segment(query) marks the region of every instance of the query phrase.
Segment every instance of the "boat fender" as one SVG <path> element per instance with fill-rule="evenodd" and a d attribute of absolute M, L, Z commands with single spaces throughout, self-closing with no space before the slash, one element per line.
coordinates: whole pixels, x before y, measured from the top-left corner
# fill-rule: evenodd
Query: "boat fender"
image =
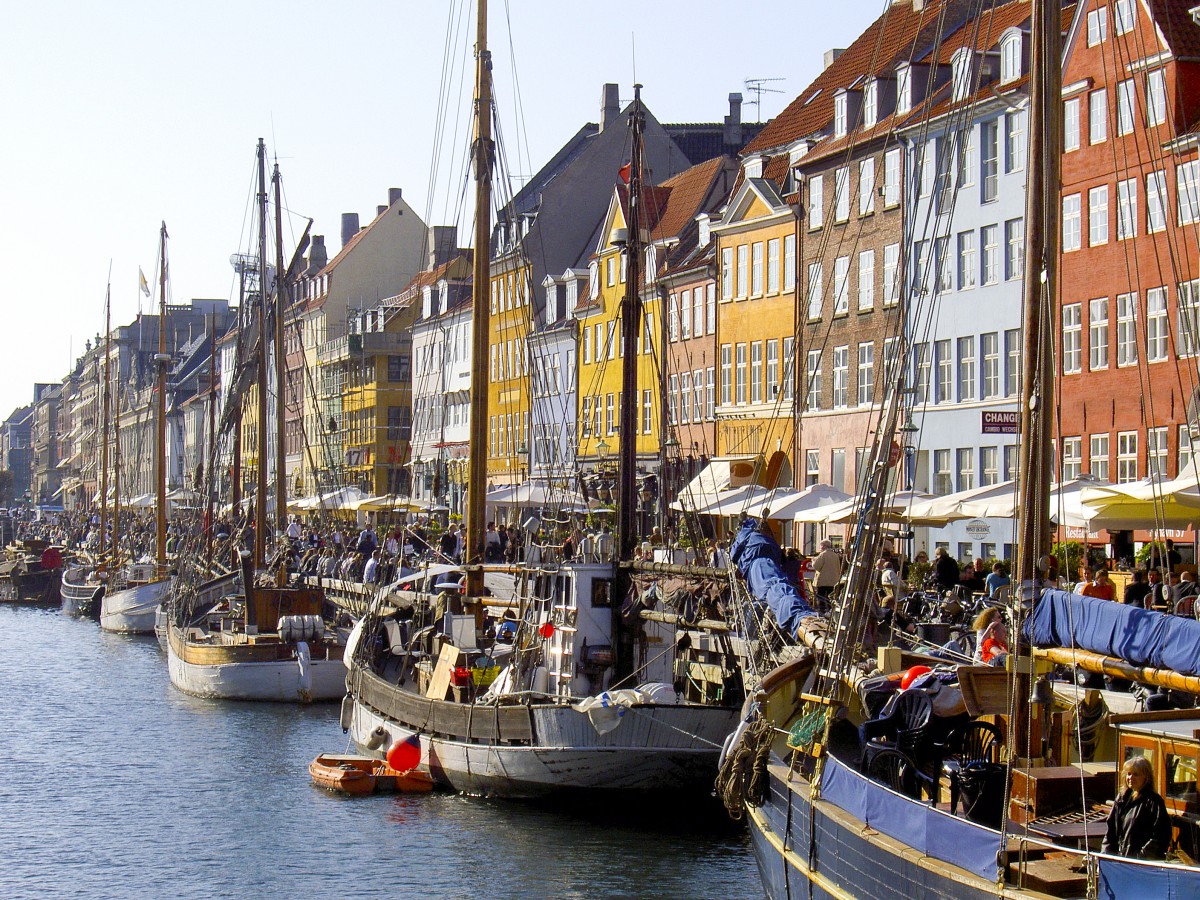
<path fill-rule="evenodd" d="M 344 734 L 349 732 L 353 719 L 353 711 L 354 707 L 353 698 L 350 694 L 346 694 L 343 698 L 340 709 L 340 724 Z"/>
<path fill-rule="evenodd" d="M 418 737 L 413 736 L 407 739 L 399 739 L 392 744 L 387 752 L 386 759 L 389 767 L 399 772 L 407 774 L 417 768 L 421 760 L 421 750 Z"/>
<path fill-rule="evenodd" d="M 736 730 L 727 736 L 723 744 L 718 764 L 718 769 L 722 768 L 731 751 L 739 746 L 752 721 L 758 717 L 759 705 L 754 703 L 740 722 Z"/>
<path fill-rule="evenodd" d="M 306 701 L 311 700 L 312 679 L 311 666 L 311 657 L 308 644 L 304 641 L 298 641 L 296 645 L 295 654 L 299 669 L 298 678 L 298 692 L 301 698 Z"/>
<path fill-rule="evenodd" d="M 371 750 L 376 750 L 388 743 L 391 739 L 389 731 L 382 725 L 378 725 L 369 733 L 365 746 Z M 351 699 L 348 694 L 347 699 Z"/>

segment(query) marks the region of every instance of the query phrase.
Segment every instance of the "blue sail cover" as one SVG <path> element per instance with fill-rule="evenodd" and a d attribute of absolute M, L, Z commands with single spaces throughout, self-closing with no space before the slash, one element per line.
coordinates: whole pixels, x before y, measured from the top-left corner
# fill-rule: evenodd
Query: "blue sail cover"
<path fill-rule="evenodd" d="M 817 614 L 788 580 L 781 566 L 781 551 L 779 545 L 768 535 L 760 531 L 756 519 L 746 519 L 731 543 L 730 558 L 745 579 L 749 590 L 756 599 L 765 602 L 786 634 L 794 637 L 798 623 L 803 619 Z"/>
<path fill-rule="evenodd" d="M 1058 590 L 1049 590 L 1044 592 L 1026 626 L 1026 634 L 1035 646 L 1082 649 L 1121 659 L 1133 665 L 1166 669 L 1186 675 L 1200 675 L 1200 621 Z"/>

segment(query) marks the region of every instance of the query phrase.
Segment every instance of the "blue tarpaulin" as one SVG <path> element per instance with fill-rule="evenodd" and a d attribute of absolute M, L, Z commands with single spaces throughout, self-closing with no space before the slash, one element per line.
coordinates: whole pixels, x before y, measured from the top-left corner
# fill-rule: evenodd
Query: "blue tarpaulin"
<path fill-rule="evenodd" d="M 745 579 L 750 593 L 761 602 L 765 602 L 786 634 L 794 636 L 798 624 L 802 619 L 816 614 L 788 579 L 781 567 L 781 550 L 777 543 L 769 536 L 760 531 L 756 519 L 747 519 L 734 537 L 730 550 L 730 558 Z"/>
<path fill-rule="evenodd" d="M 1200 621 L 1058 590 L 1047 590 L 1037 602 L 1026 629 L 1027 635 L 1035 646 L 1081 649 L 1119 658 L 1133 665 L 1167 669 L 1187 675 L 1200 674 Z"/>
<path fill-rule="evenodd" d="M 1126 898 L 1154 898 L 1158 900 L 1181 900 L 1200 896 L 1200 870 L 1156 862 L 1134 861 L 1101 856 L 1099 860 L 1099 896 L 1105 900 L 1122 900 Z"/>
<path fill-rule="evenodd" d="M 827 756 L 821 784 L 822 797 L 860 820 L 866 825 L 918 850 L 925 855 L 960 867 L 990 881 L 997 876 L 997 854 L 1002 842 L 1000 833 L 896 793 L 852 770 L 832 756 Z"/>

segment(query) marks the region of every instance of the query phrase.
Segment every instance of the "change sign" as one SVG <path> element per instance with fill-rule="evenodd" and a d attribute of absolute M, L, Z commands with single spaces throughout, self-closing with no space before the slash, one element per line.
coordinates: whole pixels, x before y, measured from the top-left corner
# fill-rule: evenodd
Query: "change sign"
<path fill-rule="evenodd" d="M 982 411 L 982 434 L 1019 434 L 1020 414 L 1016 411 Z"/>

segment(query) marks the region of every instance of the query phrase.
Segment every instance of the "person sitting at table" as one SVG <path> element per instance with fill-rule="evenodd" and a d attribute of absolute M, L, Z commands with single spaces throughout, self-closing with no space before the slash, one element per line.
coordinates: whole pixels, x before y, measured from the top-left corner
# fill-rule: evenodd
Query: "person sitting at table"
<path fill-rule="evenodd" d="M 1129 758 L 1122 767 L 1121 778 L 1123 789 L 1117 797 L 1108 818 L 1106 833 L 1102 846 L 1102 852 L 1136 859 L 1163 860 L 1171 840 L 1171 824 L 1163 799 L 1153 788 L 1154 769 L 1148 759 L 1140 756 Z"/>
<path fill-rule="evenodd" d="M 985 578 L 985 587 L 989 597 L 995 599 L 998 590 L 1011 584 L 1011 579 L 1005 574 L 1003 563 L 997 562 L 993 564 L 991 573 Z"/>
<path fill-rule="evenodd" d="M 1147 580 L 1147 575 L 1145 571 L 1139 568 L 1133 571 L 1131 575 L 1131 582 L 1125 587 L 1123 602 L 1127 605 L 1143 608 L 1147 607 L 1147 601 L 1152 589 Z"/>
<path fill-rule="evenodd" d="M 1096 597 L 1102 599 L 1115 600 L 1115 586 L 1108 576 L 1107 568 L 1098 567 L 1089 581 L 1080 589 L 1080 593 L 1085 596 Z"/>
<path fill-rule="evenodd" d="M 992 606 L 983 610 L 976 618 L 972 626 L 976 634 L 974 661 L 984 665 L 1000 666 L 1010 651 L 1008 632 L 1000 611 Z"/>

